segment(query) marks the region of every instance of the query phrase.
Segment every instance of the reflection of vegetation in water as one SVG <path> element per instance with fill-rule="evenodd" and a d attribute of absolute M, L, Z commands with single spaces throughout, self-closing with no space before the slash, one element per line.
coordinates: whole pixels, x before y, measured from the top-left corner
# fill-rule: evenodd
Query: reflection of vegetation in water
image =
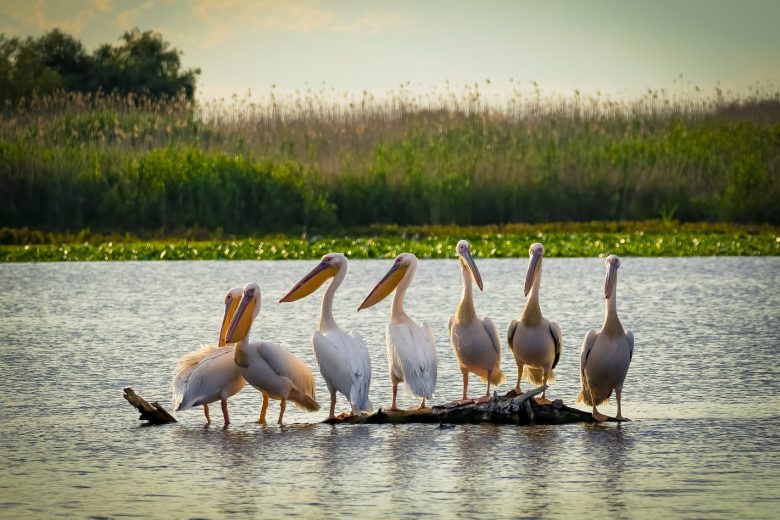
<path fill-rule="evenodd" d="M 402 87 L 380 100 L 369 94 L 340 96 L 325 90 L 280 94 L 274 89 L 261 97 L 197 103 L 182 97 L 165 101 L 88 95 L 62 95 L 39 99 L 24 107 L 4 107 L 0 123 L 0 225 L 57 229 L 175 230 L 194 226 L 240 234 L 336 229 L 379 222 L 407 225 L 454 223 L 459 225 L 570 220 L 667 219 L 780 223 L 780 92 L 759 87 L 746 95 L 652 90 L 635 100 L 615 101 L 599 94 L 551 97 L 518 89 L 504 97 L 490 96 L 489 87 L 473 85 L 458 91 L 447 88 L 420 95 Z"/>
<path fill-rule="evenodd" d="M 421 258 L 454 258 L 454 247 L 459 239 L 468 238 L 476 256 L 493 258 L 526 256 L 530 244 L 537 241 L 544 243 L 547 255 L 553 257 L 591 257 L 612 253 L 633 256 L 780 255 L 780 236 L 775 228 L 711 224 L 692 224 L 669 227 L 662 222 L 613 223 L 522 225 L 477 228 L 435 227 L 406 228 L 388 227 L 367 228 L 352 236 L 299 238 L 276 236 L 257 238 L 208 240 L 169 239 L 165 240 L 144 240 L 131 236 L 91 235 L 85 231 L 78 235 L 60 235 L 6 229 L 0 230 L 0 242 L 17 245 L 0 245 L 0 261 L 114 260 L 241 259 L 314 259 L 332 251 L 341 251 L 351 258 L 389 258 L 405 251 L 413 252 Z"/>

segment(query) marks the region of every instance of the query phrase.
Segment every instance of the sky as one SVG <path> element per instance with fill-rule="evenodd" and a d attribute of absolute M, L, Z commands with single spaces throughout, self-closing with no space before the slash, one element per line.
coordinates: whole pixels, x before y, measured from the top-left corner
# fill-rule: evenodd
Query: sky
<path fill-rule="evenodd" d="M 495 89 L 536 81 L 545 92 L 601 91 L 620 96 L 677 84 L 713 89 L 716 85 L 739 92 L 756 83 L 780 85 L 780 1 L 669 0 L 644 1 L 622 0 L 451 1 L 263 0 L 0 0 L 0 31 L 7 36 L 35 36 L 56 27 L 79 37 L 90 50 L 104 42 L 115 42 L 124 31 L 134 27 L 162 32 L 164 38 L 183 51 L 184 66 L 201 68 L 198 95 L 215 97 L 269 90 L 272 84 L 289 91 L 325 85 L 337 91 L 382 93 L 404 83 L 421 90 L 490 80 Z"/>

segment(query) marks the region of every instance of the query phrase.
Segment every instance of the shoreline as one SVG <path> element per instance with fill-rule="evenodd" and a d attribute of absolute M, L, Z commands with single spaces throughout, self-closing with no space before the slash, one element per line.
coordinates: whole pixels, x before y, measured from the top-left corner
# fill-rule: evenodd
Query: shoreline
<path fill-rule="evenodd" d="M 102 261 L 221 260 L 293 260 L 316 259 L 332 251 L 341 251 L 351 259 L 387 259 L 407 250 L 422 259 L 437 258 L 454 258 L 456 241 L 465 238 L 471 242 L 475 258 L 526 258 L 529 245 L 535 242 L 544 243 L 549 258 L 599 257 L 614 253 L 621 256 L 652 257 L 727 256 L 780 256 L 780 234 L 768 231 L 751 233 L 679 232 L 675 230 L 667 232 L 626 231 L 620 232 L 539 232 L 535 233 L 437 234 L 402 236 L 344 236 L 303 238 L 287 236 L 206 240 L 175 238 L 156 240 L 129 239 L 33 244 L 0 245 L 0 262 Z"/>

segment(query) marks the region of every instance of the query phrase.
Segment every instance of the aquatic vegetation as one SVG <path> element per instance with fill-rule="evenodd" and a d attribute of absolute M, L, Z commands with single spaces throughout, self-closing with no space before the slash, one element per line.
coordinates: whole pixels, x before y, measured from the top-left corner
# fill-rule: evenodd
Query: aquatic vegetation
<path fill-rule="evenodd" d="M 617 231 L 601 231 L 589 229 L 587 223 L 578 230 L 574 224 L 561 225 L 562 230 L 552 230 L 550 223 L 537 231 L 499 232 L 476 228 L 448 228 L 436 233 L 435 228 L 409 228 L 394 236 L 387 233 L 397 228 L 377 228 L 373 235 L 299 238 L 276 236 L 218 240 L 188 240 L 184 239 L 148 240 L 126 237 L 120 241 L 94 241 L 0 245 L 0 261 L 11 262 L 33 261 L 104 260 L 242 260 L 317 259 L 331 251 L 340 251 L 350 258 L 391 258 L 404 251 L 409 251 L 421 258 L 454 258 L 457 241 L 464 238 L 470 241 L 474 256 L 485 258 L 526 257 L 530 243 L 538 241 L 544 243 L 547 257 L 583 257 L 604 256 L 614 253 L 624 256 L 651 256 L 780 255 L 780 232 L 771 228 L 752 229 L 726 225 L 699 226 L 700 230 L 676 230 L 660 231 L 657 226 L 649 231 L 634 228 L 630 222 L 625 229 Z"/>
<path fill-rule="evenodd" d="M 404 85 L 381 99 L 370 94 L 342 95 L 325 90 L 290 93 L 276 92 L 221 101 L 157 100 L 95 95 L 60 95 L 35 100 L 25 107 L 0 107 L 0 225 L 55 230 L 92 229 L 137 232 L 198 227 L 235 234 L 298 233 L 304 230 L 323 233 L 375 223 L 476 225 L 516 222 L 667 219 L 780 223 L 780 93 L 773 86 L 756 88 L 743 95 L 721 92 L 649 90 L 637 99 L 615 100 L 603 95 L 546 96 L 536 86 L 530 91 L 520 86 L 501 97 L 482 84 L 415 94 Z"/>

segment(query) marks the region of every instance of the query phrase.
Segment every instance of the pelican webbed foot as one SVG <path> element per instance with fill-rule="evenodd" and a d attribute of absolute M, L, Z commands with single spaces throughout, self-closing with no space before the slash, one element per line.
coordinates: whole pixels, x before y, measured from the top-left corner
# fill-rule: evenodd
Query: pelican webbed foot
<path fill-rule="evenodd" d="M 461 399 L 457 399 L 451 402 L 452 405 L 458 406 L 470 404 L 474 403 L 474 400 L 469 398 L 463 398 Z"/>
<path fill-rule="evenodd" d="M 606 415 L 602 414 L 595 409 L 592 412 L 592 416 L 597 423 L 605 422 L 608 418 Z"/>
<path fill-rule="evenodd" d="M 479 404 L 489 402 L 491 401 L 492 397 L 488 395 L 485 395 L 475 401 L 475 404 Z"/>
<path fill-rule="evenodd" d="M 542 396 L 542 397 L 537 396 L 533 398 L 539 406 L 540 405 L 548 405 L 552 404 L 552 401 Z"/>

